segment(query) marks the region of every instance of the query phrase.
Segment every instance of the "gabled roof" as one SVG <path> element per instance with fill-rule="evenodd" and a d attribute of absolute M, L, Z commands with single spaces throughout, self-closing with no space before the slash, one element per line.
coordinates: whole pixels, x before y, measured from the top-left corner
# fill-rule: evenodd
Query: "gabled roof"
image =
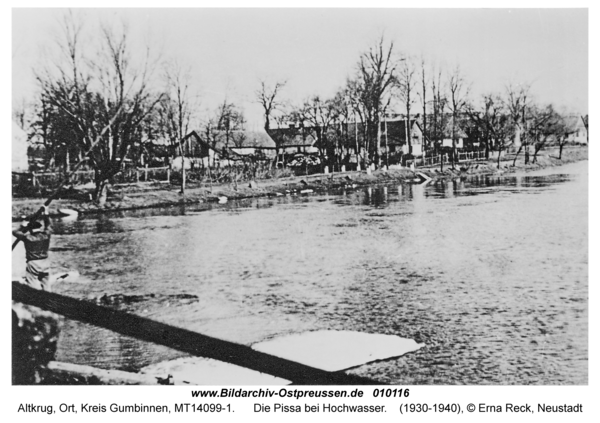
<path fill-rule="evenodd" d="M 278 128 L 270 129 L 269 133 L 279 147 L 306 147 L 313 146 L 317 139 L 313 132 L 312 128 L 299 128 L 291 127 L 289 128 Z"/>
<path fill-rule="evenodd" d="M 386 126 L 387 126 L 388 143 L 406 144 L 407 128 L 407 123 L 406 119 L 399 117 L 392 119 L 388 119 L 382 122 L 382 130 L 385 130 Z M 415 119 L 411 119 L 410 123 L 411 133 L 414 135 L 415 128 L 421 129 L 419 122 Z"/>
<path fill-rule="evenodd" d="M 571 115 L 564 118 L 566 127 L 571 131 L 575 131 L 579 128 L 585 128 L 585 124 L 584 119 L 588 117 L 586 115 L 586 117 L 575 115 Z"/>
<path fill-rule="evenodd" d="M 200 142 L 204 143 L 214 150 L 219 152 L 233 148 L 248 148 L 275 149 L 276 145 L 272 138 L 264 131 L 255 131 L 237 130 L 228 132 L 227 131 L 212 131 L 209 137 L 204 131 L 192 131 L 182 139 L 185 140 L 192 136 Z"/>
<path fill-rule="evenodd" d="M 217 140 L 217 144 L 230 148 L 275 148 L 276 145 L 272 138 L 264 131 L 247 131 L 238 130 L 228 132 L 224 131 L 215 131 L 214 135 L 214 139 Z"/>
<path fill-rule="evenodd" d="M 462 127 L 463 126 L 460 121 L 457 121 L 457 122 L 454 129 L 455 133 L 455 135 L 459 138 L 467 138 L 468 135 Z M 451 117 L 444 128 L 444 138 L 452 138 L 452 124 L 453 118 Z"/>

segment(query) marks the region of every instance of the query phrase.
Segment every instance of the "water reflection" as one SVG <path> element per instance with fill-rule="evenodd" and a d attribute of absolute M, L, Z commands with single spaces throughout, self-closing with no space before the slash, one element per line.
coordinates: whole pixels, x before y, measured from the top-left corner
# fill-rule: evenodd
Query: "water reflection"
<path fill-rule="evenodd" d="M 362 374 L 397 383 L 465 383 L 524 384 L 587 383 L 587 162 L 559 174 L 534 174 L 499 176 L 483 176 L 419 185 L 378 186 L 343 190 L 330 194 L 243 200 L 196 209 L 158 211 L 142 216 L 126 212 L 120 215 L 90 217 L 58 226 L 53 258 L 66 267 L 73 266 L 91 281 L 85 285 L 65 284 L 59 290 L 77 297 L 125 294 L 197 295 L 196 304 L 168 304 L 148 301 L 132 304 L 132 311 L 167 323 L 242 343 L 257 342 L 279 334 L 321 329 L 343 329 L 400 335 L 427 344 L 423 350 L 406 357 L 365 367 Z M 93 360 L 105 367 L 129 369 L 178 355 L 174 352 L 98 332 L 73 324 L 72 331 L 61 340 L 59 359 L 83 363 Z"/>

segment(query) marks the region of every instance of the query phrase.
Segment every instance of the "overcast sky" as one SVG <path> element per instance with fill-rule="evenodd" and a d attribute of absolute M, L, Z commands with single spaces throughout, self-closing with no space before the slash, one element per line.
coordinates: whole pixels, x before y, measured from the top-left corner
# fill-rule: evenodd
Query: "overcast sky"
<path fill-rule="evenodd" d="M 353 72 L 360 53 L 368 49 L 383 34 L 394 41 L 398 50 L 441 64 L 448 70 L 459 64 L 471 83 L 473 98 L 488 91 L 502 91 L 507 82 L 532 83 L 532 90 L 538 100 L 565 107 L 576 112 L 588 113 L 588 13 L 585 9 L 193 9 L 86 9 L 86 21 L 93 26 L 101 19 L 112 21 L 124 19 L 130 24 L 133 33 L 151 37 L 165 58 L 173 57 L 191 65 L 195 84 L 199 87 L 204 108 L 211 108 L 225 98 L 243 107 L 251 125 L 260 126 L 261 110 L 252 97 L 260 79 L 289 81 L 281 96 L 296 103 L 314 94 L 329 96 L 342 86 L 347 76 Z M 51 44 L 62 10 L 28 9 L 13 9 L 13 101 L 32 96 L 34 88 L 32 69 L 39 63 L 43 46 Z"/>

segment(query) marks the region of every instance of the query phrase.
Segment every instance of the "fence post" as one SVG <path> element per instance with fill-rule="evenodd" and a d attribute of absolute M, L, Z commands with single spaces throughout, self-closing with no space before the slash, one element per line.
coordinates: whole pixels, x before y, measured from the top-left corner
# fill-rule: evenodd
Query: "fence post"
<path fill-rule="evenodd" d="M 170 183 L 170 177 L 171 169 L 169 168 L 167 168 L 167 183 Z"/>

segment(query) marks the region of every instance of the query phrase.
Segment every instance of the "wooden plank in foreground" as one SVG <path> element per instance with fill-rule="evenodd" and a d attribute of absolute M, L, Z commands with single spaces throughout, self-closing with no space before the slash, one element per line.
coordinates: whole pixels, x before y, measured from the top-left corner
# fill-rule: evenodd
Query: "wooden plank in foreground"
<path fill-rule="evenodd" d="M 197 356 L 205 357 L 237 365 L 292 381 L 294 384 L 317 385 L 372 385 L 381 383 L 365 378 L 340 372 L 329 372 L 254 350 L 250 347 L 219 339 L 116 310 L 51 292 L 37 290 L 17 282 L 13 282 L 12 299 L 17 301 L 60 314 L 68 318 L 111 330 L 118 333 L 171 348 Z"/>

